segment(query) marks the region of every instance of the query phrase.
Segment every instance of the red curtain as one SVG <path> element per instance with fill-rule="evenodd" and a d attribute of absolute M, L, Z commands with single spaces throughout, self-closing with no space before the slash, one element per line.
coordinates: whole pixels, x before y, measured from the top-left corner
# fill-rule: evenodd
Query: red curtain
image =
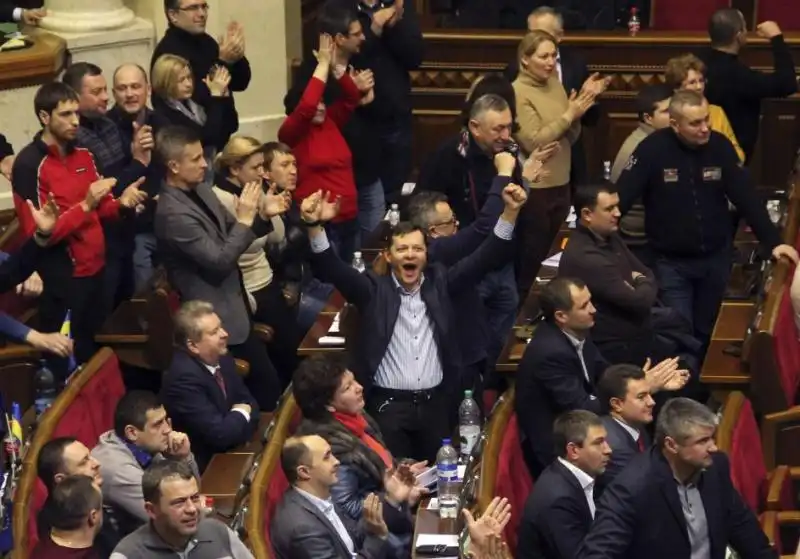
<path fill-rule="evenodd" d="M 796 1 L 788 0 L 756 0 L 756 23 L 769 20 L 777 22 L 783 31 L 793 31 L 800 30 L 800 9 Z"/>
<path fill-rule="evenodd" d="M 652 28 L 658 30 L 691 31 L 707 31 L 709 17 L 718 9 L 730 6 L 730 0 L 652 0 L 651 13 Z"/>

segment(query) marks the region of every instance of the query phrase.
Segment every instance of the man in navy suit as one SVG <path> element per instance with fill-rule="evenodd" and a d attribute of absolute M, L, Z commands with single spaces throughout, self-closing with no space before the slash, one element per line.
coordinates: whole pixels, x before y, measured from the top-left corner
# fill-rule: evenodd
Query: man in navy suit
<path fill-rule="evenodd" d="M 577 550 L 592 524 L 595 512 L 594 486 L 596 478 L 603 473 L 612 454 L 607 438 L 606 430 L 600 418 L 593 413 L 583 410 L 572 410 L 558 417 L 553 425 L 553 437 L 558 456 L 554 462 L 548 466 L 537 480 L 533 491 L 527 500 L 519 529 L 516 559 L 574 559 Z"/>
<path fill-rule="evenodd" d="M 756 518 L 732 484 L 728 456 L 718 452 L 714 439 L 717 423 L 716 415 L 701 403 L 685 398 L 675 398 L 666 403 L 658 417 L 655 443 L 652 449 L 635 457 L 605 491 L 598 505 L 595 521 L 575 556 L 584 559 L 683 559 L 699 558 L 724 559 L 727 547 L 731 547 L 743 559 L 778 559 L 778 554 L 771 547 Z"/>
<path fill-rule="evenodd" d="M 555 459 L 552 437 L 552 426 L 555 418 L 566 411 L 581 409 L 600 414 L 602 410 L 601 402 L 596 397 L 595 386 L 608 365 L 588 335 L 594 324 L 595 309 L 591 301 L 591 294 L 583 281 L 575 278 L 557 277 L 542 288 L 539 300 L 544 321 L 538 324 L 520 363 L 517 375 L 515 406 L 523 439 L 523 449 L 534 479 Z M 646 371 L 652 390 L 677 390 L 685 385 L 689 373 L 677 369 L 677 359 L 667 359 Z"/>
<path fill-rule="evenodd" d="M 613 453 L 604 473 L 597 480 L 597 497 L 635 456 L 649 448 L 651 444 L 650 438 L 645 429 L 653 420 L 653 411 L 655 404 L 650 391 L 650 384 L 643 369 L 635 365 L 627 364 L 618 364 L 610 367 L 605 371 L 597 387 L 598 396 L 602 404 L 608 411 L 608 415 L 603 416 L 602 420 L 607 432 L 608 441 Z"/>
<path fill-rule="evenodd" d="M 163 377 L 161 397 L 175 428 L 189 435 L 199 471 L 203 471 L 213 454 L 225 452 L 250 440 L 259 423 L 259 407 L 237 372 L 234 359 L 227 354 L 227 334 L 211 304 L 203 301 L 187 301 L 175 315 L 175 341 L 177 346 L 170 368 Z"/>

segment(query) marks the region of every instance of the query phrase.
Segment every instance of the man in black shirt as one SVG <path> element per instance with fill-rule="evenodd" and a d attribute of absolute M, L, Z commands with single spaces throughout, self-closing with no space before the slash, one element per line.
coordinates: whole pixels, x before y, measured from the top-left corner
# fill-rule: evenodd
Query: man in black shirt
<path fill-rule="evenodd" d="M 735 150 L 724 136 L 709 127 L 708 101 L 694 91 L 677 91 L 670 101 L 670 128 L 657 131 L 642 141 L 629 160 L 617 183 L 620 194 L 620 209 L 623 214 L 641 197 L 645 205 L 647 238 L 656 257 L 655 271 L 661 290 L 662 302 L 679 312 L 691 323 L 696 337 L 705 344 L 709 340 L 725 290 L 732 263 L 732 232 L 728 210 L 728 199 L 742 213 L 761 243 L 771 250 L 773 258 L 786 257 L 797 263 L 797 250 L 782 243 L 780 234 L 769 218 L 764 203 L 757 194 L 746 171 L 741 168 Z"/>
<path fill-rule="evenodd" d="M 151 67 L 162 54 L 171 54 L 180 56 L 189 61 L 194 77 L 194 88 L 193 99 L 201 105 L 211 95 L 203 80 L 215 65 L 225 66 L 231 74 L 229 89 L 232 93 L 247 90 L 251 77 L 251 69 L 245 54 L 244 32 L 242 26 L 237 22 L 229 23 L 220 44 L 206 32 L 209 4 L 204 0 L 163 0 L 169 25 L 164 36 L 156 46 L 151 61 Z"/>
<path fill-rule="evenodd" d="M 723 108 L 728 117 L 738 140 L 745 154 L 745 161 L 749 162 L 753 154 L 758 136 L 762 99 L 774 97 L 788 97 L 798 90 L 794 61 L 780 29 L 775 22 L 769 21 L 759 24 L 756 30 L 759 36 L 769 40 L 773 54 L 774 73 L 765 73 L 752 69 L 739 60 L 739 54 L 747 39 L 746 25 L 742 13 L 734 8 L 726 8 L 715 11 L 709 22 L 709 32 L 711 46 L 698 54 L 707 67 L 705 95 L 709 102 Z"/>

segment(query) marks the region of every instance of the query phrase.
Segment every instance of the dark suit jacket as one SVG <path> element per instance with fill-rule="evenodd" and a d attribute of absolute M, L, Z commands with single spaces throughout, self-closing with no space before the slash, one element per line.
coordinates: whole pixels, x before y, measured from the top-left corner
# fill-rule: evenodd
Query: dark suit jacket
<path fill-rule="evenodd" d="M 226 387 L 227 398 L 222 392 L 209 370 L 200 362 L 183 350 L 177 349 L 174 354 L 172 362 L 162 381 L 161 398 L 176 430 L 184 432 L 189 436 L 192 448 L 199 470 L 203 471 L 213 454 L 225 452 L 250 440 L 258 425 L 259 417 L 258 405 L 237 372 L 234 359 L 228 355 L 222 356 L 219 363 Z M 239 403 L 249 404 L 252 409 L 249 424 L 242 413 L 231 411 L 232 406 Z"/>
<path fill-rule="evenodd" d="M 591 382 L 587 382 L 576 349 L 564 333 L 555 324 L 545 321 L 538 324 L 536 330 L 525 351 L 517 373 L 515 407 L 523 439 L 523 449 L 534 479 L 555 459 L 552 436 L 553 421 L 561 414 L 569 410 L 582 409 L 600 414 L 602 406 L 594 394 L 596 383 L 608 365 L 590 339 L 586 339 L 583 349 L 583 355 Z"/>
<path fill-rule="evenodd" d="M 270 528 L 271 543 L 277 559 L 351 559 L 349 552 L 333 526 L 313 504 L 293 489 L 289 489 L 285 494 L 275 513 Z M 382 540 L 373 536 L 365 536 L 348 516 L 337 511 L 338 515 L 351 537 L 360 559 L 375 559 L 387 557 L 389 552 L 388 540 Z"/>
<path fill-rule="evenodd" d="M 196 193 L 215 216 L 215 221 L 183 191 L 173 187 L 162 187 L 156 210 L 154 228 L 159 245 L 160 256 L 169 276 L 170 282 L 180 293 L 183 300 L 203 300 L 212 303 L 229 335 L 229 344 L 234 345 L 243 343 L 247 338 L 251 329 L 250 310 L 245 298 L 238 263 L 238 259 L 254 240 L 271 230 L 271 226 L 257 218 L 252 229 L 238 223 L 233 215 L 226 209 L 207 185 L 202 184 L 196 187 Z"/>
<path fill-rule="evenodd" d="M 475 252 L 490 234 L 504 208 L 501 191 L 511 182 L 511 178 L 498 176 L 494 180 L 485 202 L 476 220 L 469 225 L 458 230 L 454 235 L 429 239 L 428 252 L 428 260 L 442 263 L 446 266 L 452 266 L 462 259 Z M 486 319 L 484 304 L 476 285 L 464 289 L 454 300 L 457 332 L 460 340 L 463 361 L 466 365 L 477 363 L 487 358 L 487 343 L 491 335 Z"/>
<path fill-rule="evenodd" d="M 312 255 L 312 265 L 315 276 L 324 282 L 333 284 L 347 300 L 358 308 L 361 318 L 354 353 L 351 357 L 351 370 L 367 392 L 371 388 L 374 375 L 385 354 L 393 334 L 400 308 L 401 298 L 392 275 L 377 275 L 370 271 L 359 273 L 348 264 L 341 261 L 329 247 L 325 252 Z M 505 263 L 509 258 L 512 241 L 506 241 L 491 233 L 477 250 L 451 267 L 437 262 L 429 262 L 424 271 L 425 279 L 421 287 L 421 295 L 433 324 L 434 334 L 443 371 L 443 384 L 452 391 L 459 386 L 462 363 L 454 306 L 455 297 L 464 290 L 475 285 L 490 271 Z"/>
<path fill-rule="evenodd" d="M 582 56 L 570 47 L 560 46 L 558 49 L 562 72 L 562 82 L 568 96 L 572 90 L 579 92 L 583 84 L 590 75 L 588 68 Z M 583 132 L 572 146 L 571 172 L 570 181 L 572 186 L 587 184 L 589 180 L 589 172 L 587 166 L 587 159 L 582 139 Z M 591 127 L 597 124 L 601 114 L 599 105 L 594 105 L 581 119 L 581 125 Z M 504 72 L 507 78 L 512 82 L 516 79 L 519 72 L 519 61 L 515 59 L 506 68 Z"/>
<path fill-rule="evenodd" d="M 516 559 L 575 559 L 575 553 L 591 526 L 593 519 L 583 490 L 574 474 L 556 459 L 542 474 L 537 480 L 533 491 L 527 500 L 519 528 Z"/>
<path fill-rule="evenodd" d="M 653 447 L 650 451 L 636 456 L 625 470 L 619 474 L 600 499 L 593 525 L 576 556 L 582 559 L 690 559 L 691 553 L 686 523 L 673 474 L 660 449 Z M 755 516 L 732 485 L 728 457 L 721 453 L 713 455 L 713 465 L 702 473 L 698 484 L 707 517 L 711 559 L 723 559 L 728 545 L 746 559 L 777 559 L 778 555 L 771 547 Z"/>
<path fill-rule="evenodd" d="M 602 420 L 607 432 L 607 441 L 612 450 L 612 455 L 603 475 L 599 476 L 596 482 L 595 496 L 598 500 L 602 492 L 627 465 L 632 460 L 641 453 L 638 444 L 625 429 L 611 415 L 604 415 Z M 646 430 L 642 429 L 640 433 L 646 449 L 650 447 L 652 442 Z"/>
<path fill-rule="evenodd" d="M 13 13 L 17 6 L 14 3 L 3 0 L 4 1 L 0 1 L 0 23 L 10 23 L 14 22 Z"/>

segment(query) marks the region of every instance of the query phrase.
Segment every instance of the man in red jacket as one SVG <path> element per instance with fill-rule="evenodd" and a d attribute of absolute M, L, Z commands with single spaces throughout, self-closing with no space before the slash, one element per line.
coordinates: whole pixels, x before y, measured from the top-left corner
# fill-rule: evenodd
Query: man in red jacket
<path fill-rule="evenodd" d="M 117 199 L 110 193 L 117 180 L 100 178 L 90 150 L 73 145 L 79 125 L 79 102 L 75 90 L 62 83 L 48 83 L 39 88 L 34 100 L 35 110 L 43 128 L 15 159 L 12 171 L 12 182 L 16 212 L 23 232 L 29 236 L 35 232 L 35 224 L 26 200 L 30 200 L 38 209 L 51 197 L 57 205 L 60 213 L 45 254 L 41 258 L 37 270 L 44 281 L 44 289 L 39 306 L 40 324 L 43 331 L 58 331 L 68 310 L 71 311 L 71 332 L 75 341 L 77 363 L 88 361 L 95 349 L 93 339 L 110 309 L 105 309 L 101 298 L 105 258 L 105 239 L 100 220 L 117 218 L 121 208 L 132 210 L 147 197 L 139 190 L 140 180 L 129 186 Z M 64 374 L 64 368 L 56 365 L 56 370 Z"/>
<path fill-rule="evenodd" d="M 298 183 L 294 195 L 295 202 L 299 203 L 310 195 L 319 190 L 327 191 L 342 201 L 339 215 L 329 227 L 328 232 L 340 258 L 348 262 L 358 247 L 359 235 L 357 194 L 352 163 L 352 154 L 340 130 L 346 123 L 361 100 L 361 92 L 344 67 L 334 65 L 336 44 L 331 36 L 323 33 L 317 55 L 318 64 L 299 101 L 297 91 L 290 91 L 285 98 L 288 115 L 278 131 L 279 140 L 290 146 L 298 164 Z M 342 90 L 342 97 L 327 108 L 322 100 L 327 81 L 332 71 Z"/>

